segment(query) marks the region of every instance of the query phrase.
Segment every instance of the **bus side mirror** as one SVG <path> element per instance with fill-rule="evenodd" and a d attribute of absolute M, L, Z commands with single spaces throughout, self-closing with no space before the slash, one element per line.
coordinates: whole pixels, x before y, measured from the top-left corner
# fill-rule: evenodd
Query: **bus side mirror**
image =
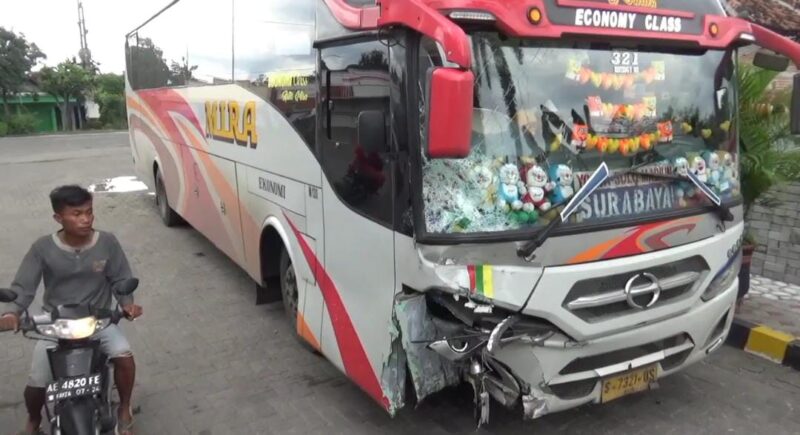
<path fill-rule="evenodd" d="M 386 129 L 386 125 L 385 112 L 378 110 L 361 111 L 358 116 L 357 129 L 358 145 L 362 147 L 367 153 L 382 153 L 388 151 Z"/>
<path fill-rule="evenodd" d="M 430 80 L 430 90 L 428 102 L 427 154 L 431 159 L 444 158 L 463 158 L 469 155 L 471 142 L 474 78 L 473 72 L 450 68 L 440 68 L 433 69 Z"/>
<path fill-rule="evenodd" d="M 759 49 L 755 55 L 753 60 L 753 64 L 758 67 L 764 69 L 779 72 L 783 72 L 787 70 L 790 62 L 789 58 L 765 49 Z"/>
<path fill-rule="evenodd" d="M 791 108 L 790 112 L 791 120 L 790 126 L 791 134 L 796 135 L 800 135 L 800 73 L 795 73 L 793 83 L 793 88 L 791 100 Z"/>

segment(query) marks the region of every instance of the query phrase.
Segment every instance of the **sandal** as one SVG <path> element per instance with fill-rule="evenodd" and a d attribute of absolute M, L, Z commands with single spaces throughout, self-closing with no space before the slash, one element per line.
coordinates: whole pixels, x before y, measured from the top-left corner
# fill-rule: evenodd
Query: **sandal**
<path fill-rule="evenodd" d="M 135 419 L 131 419 L 130 421 L 124 422 L 118 418 L 117 426 L 116 435 L 133 435 L 133 431 L 134 423 Z"/>
<path fill-rule="evenodd" d="M 117 428 L 116 434 L 119 435 L 133 435 L 132 431 L 134 426 L 134 421 L 132 420 L 126 423 L 118 423 Z"/>

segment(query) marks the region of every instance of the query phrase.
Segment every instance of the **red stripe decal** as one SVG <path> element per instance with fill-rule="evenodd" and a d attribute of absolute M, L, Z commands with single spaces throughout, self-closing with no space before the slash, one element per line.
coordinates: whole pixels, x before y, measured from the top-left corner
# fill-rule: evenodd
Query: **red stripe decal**
<path fill-rule="evenodd" d="M 328 310 L 346 373 L 352 379 L 375 400 L 388 409 L 390 404 L 384 394 L 344 304 L 334 282 L 324 269 L 302 235 L 285 213 L 284 216 L 292 229 L 306 260 L 314 273 Z"/>
<path fill-rule="evenodd" d="M 469 265 L 467 266 L 469 277 L 469 284 L 471 292 L 474 293 L 477 288 L 476 279 L 476 273 L 475 266 L 473 265 Z"/>

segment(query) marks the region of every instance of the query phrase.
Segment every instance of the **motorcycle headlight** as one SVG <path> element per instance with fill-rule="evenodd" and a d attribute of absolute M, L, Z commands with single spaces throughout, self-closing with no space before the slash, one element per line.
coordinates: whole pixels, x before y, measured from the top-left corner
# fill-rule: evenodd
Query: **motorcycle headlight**
<path fill-rule="evenodd" d="M 87 338 L 93 335 L 97 331 L 98 322 L 96 318 L 92 316 L 80 319 L 60 319 L 56 321 L 51 325 L 44 326 L 40 328 L 40 332 L 45 335 L 53 336 L 62 339 L 68 339 L 77 340 Z"/>
<path fill-rule="evenodd" d="M 717 274 L 707 288 L 701 297 L 704 302 L 712 299 L 716 297 L 725 290 L 731 286 L 738 275 L 741 265 L 742 257 L 741 250 L 738 254 L 730 259 Z"/>

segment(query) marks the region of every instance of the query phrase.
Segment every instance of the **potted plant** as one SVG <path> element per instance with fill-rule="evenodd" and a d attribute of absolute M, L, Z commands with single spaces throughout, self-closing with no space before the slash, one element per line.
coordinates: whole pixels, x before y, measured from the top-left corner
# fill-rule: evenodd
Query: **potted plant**
<path fill-rule="evenodd" d="M 746 217 L 754 204 L 774 205 L 776 201 L 765 195 L 774 185 L 788 181 L 800 180 L 800 149 L 784 145 L 789 141 L 790 135 L 788 109 L 784 101 L 789 95 L 769 95 L 768 89 L 771 82 L 779 73 L 747 64 L 741 63 L 738 71 L 739 87 L 739 115 L 741 178 L 741 189 Z M 743 258 L 739 278 L 739 302 L 749 290 L 750 266 L 757 241 L 746 225 L 742 250 Z"/>

